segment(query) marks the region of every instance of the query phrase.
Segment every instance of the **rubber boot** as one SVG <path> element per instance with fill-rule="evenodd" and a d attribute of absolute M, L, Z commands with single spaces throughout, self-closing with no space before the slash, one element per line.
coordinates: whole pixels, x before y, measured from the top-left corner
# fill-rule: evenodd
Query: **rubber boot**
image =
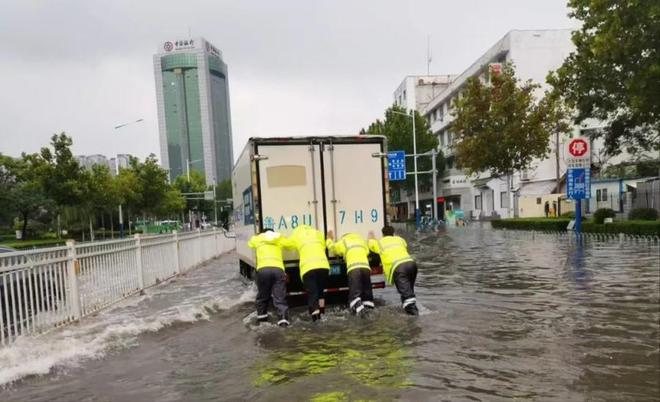
<path fill-rule="evenodd" d="M 407 314 L 413 316 L 418 316 L 419 314 L 419 312 L 415 303 L 413 303 L 408 305 L 404 308 L 404 309 Z"/>

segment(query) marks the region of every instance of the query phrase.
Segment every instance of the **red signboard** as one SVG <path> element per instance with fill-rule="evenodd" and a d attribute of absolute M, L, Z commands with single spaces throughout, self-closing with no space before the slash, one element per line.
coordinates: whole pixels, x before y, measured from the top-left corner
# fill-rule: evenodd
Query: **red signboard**
<path fill-rule="evenodd" d="M 445 202 L 445 198 L 443 197 L 437 197 L 437 202 Z"/>
<path fill-rule="evenodd" d="M 584 140 L 580 138 L 575 138 L 570 141 L 568 146 L 568 150 L 571 155 L 578 158 L 582 157 L 586 155 L 588 151 L 588 143 Z"/>

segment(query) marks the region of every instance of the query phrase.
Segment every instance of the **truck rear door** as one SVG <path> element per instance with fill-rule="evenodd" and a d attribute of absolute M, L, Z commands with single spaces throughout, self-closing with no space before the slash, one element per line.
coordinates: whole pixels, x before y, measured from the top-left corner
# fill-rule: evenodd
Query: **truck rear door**
<path fill-rule="evenodd" d="M 348 232 L 357 233 L 366 238 L 370 230 L 378 235 L 385 222 L 385 206 L 382 159 L 371 155 L 383 153 L 380 143 L 358 143 L 337 143 L 331 144 L 325 143 L 323 156 L 326 206 L 326 215 L 328 230 L 333 230 L 337 239 Z"/>
<path fill-rule="evenodd" d="M 323 231 L 322 193 L 320 175 L 320 146 L 313 144 L 283 144 L 258 145 L 256 151 L 260 158 L 258 165 L 259 185 L 262 221 L 264 227 L 270 227 L 288 236 L 295 227 L 301 224 L 306 224 Z"/>

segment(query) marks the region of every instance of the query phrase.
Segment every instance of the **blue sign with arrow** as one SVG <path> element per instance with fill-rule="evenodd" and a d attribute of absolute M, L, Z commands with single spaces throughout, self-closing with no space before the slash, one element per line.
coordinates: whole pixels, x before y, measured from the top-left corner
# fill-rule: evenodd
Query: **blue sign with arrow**
<path fill-rule="evenodd" d="M 567 172 L 567 186 L 568 198 L 575 200 L 590 199 L 590 168 L 569 168 Z"/>
<path fill-rule="evenodd" d="M 392 151 L 387 153 L 388 163 L 388 175 L 390 181 L 402 181 L 406 179 L 406 170 L 405 155 L 405 151 Z"/>

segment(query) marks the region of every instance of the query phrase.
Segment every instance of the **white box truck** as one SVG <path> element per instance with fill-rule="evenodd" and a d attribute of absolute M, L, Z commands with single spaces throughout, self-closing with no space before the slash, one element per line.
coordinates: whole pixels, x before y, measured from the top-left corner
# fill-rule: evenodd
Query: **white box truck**
<path fill-rule="evenodd" d="M 336 239 L 349 232 L 360 234 L 366 238 L 370 230 L 377 234 L 388 221 L 387 213 L 389 202 L 386 138 L 382 136 L 363 135 L 351 136 L 260 138 L 250 138 L 234 167 L 232 177 L 234 214 L 232 218 L 241 273 L 246 278 L 253 279 L 256 264 L 254 251 L 247 246 L 250 237 L 268 227 L 288 236 L 297 225 L 307 224 L 325 233 L 332 229 Z M 346 269 L 342 259 L 329 254 L 331 269 L 326 291 L 329 301 L 346 299 L 347 283 Z M 298 253 L 294 250 L 285 250 L 284 255 L 287 278 L 287 294 L 290 299 L 298 296 L 305 298 L 298 267 Z M 382 288 L 385 284 L 378 255 L 371 254 L 370 259 L 372 267 L 372 284 L 374 288 Z"/>

